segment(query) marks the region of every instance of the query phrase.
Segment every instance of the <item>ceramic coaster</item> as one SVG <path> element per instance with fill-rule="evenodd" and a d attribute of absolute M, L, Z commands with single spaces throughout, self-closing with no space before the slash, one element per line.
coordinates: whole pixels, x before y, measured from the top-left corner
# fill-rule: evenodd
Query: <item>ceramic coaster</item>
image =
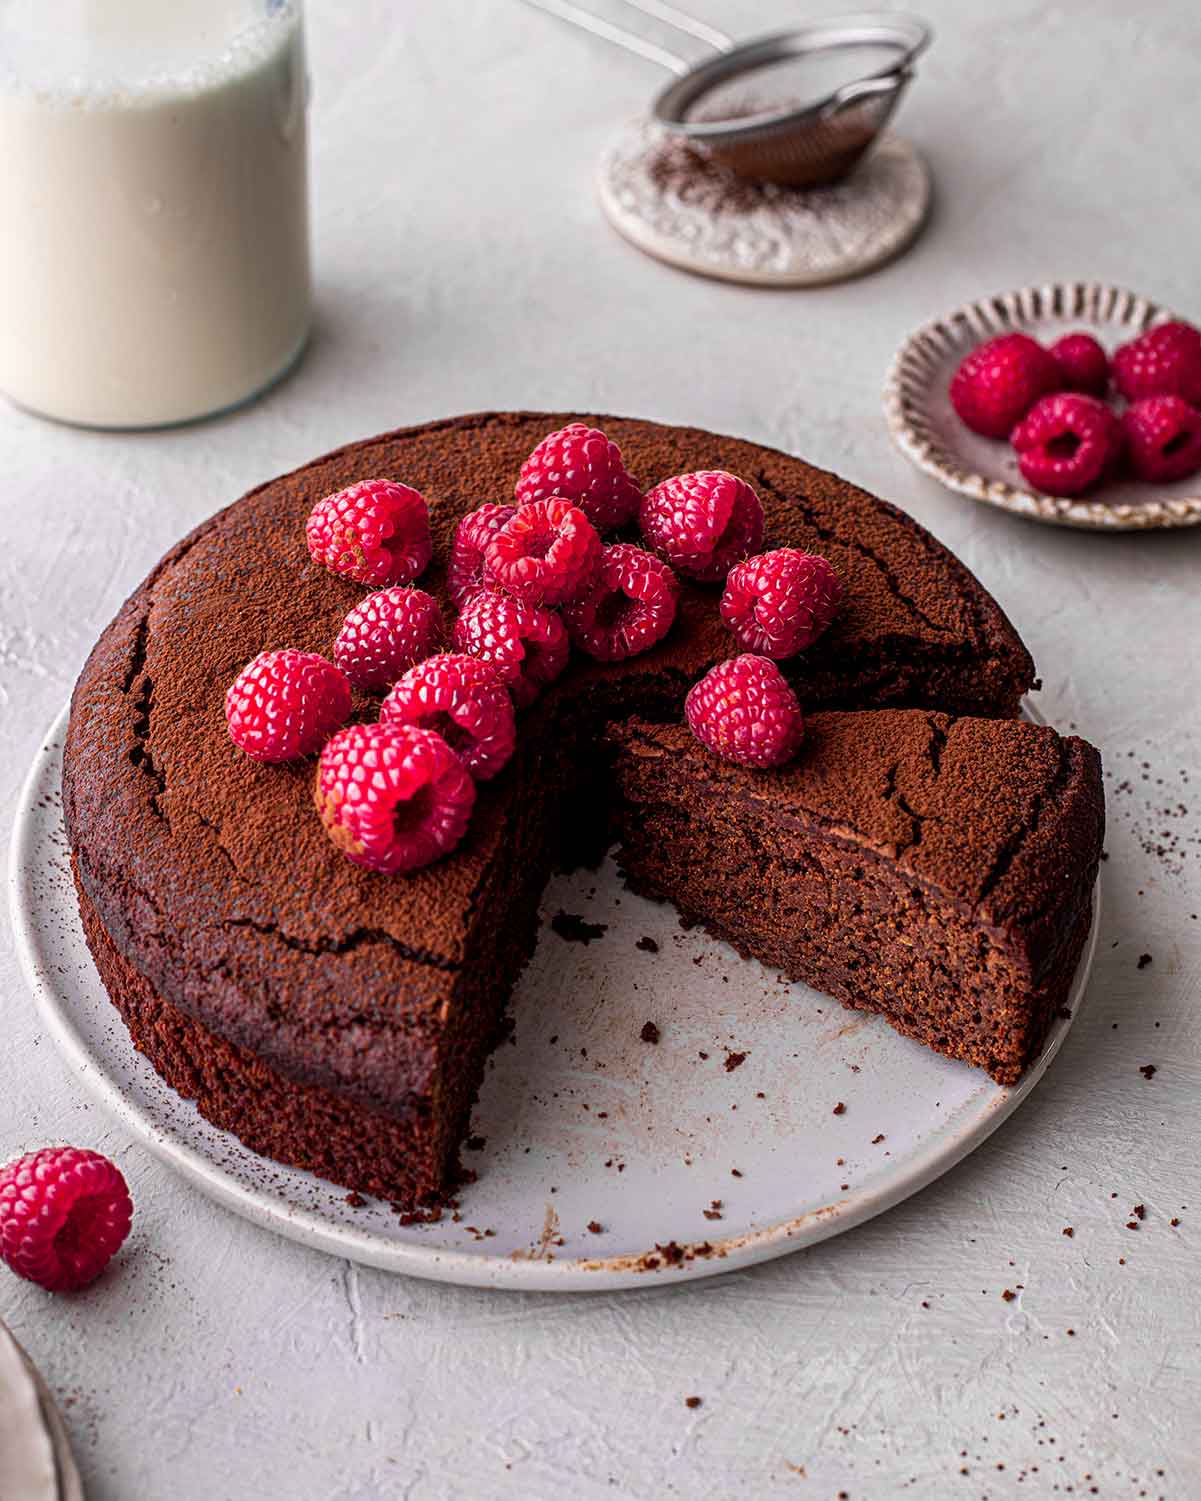
<path fill-rule="evenodd" d="M 647 120 L 628 124 L 606 151 L 598 173 L 601 208 L 617 231 L 644 252 L 687 271 L 750 285 L 785 286 L 819 285 L 861 274 L 894 257 L 912 242 L 925 220 L 931 197 L 930 175 L 923 159 L 908 141 L 886 133 L 849 178 L 832 186 L 804 190 L 744 180 L 715 162 L 695 146 L 667 134 Z"/>

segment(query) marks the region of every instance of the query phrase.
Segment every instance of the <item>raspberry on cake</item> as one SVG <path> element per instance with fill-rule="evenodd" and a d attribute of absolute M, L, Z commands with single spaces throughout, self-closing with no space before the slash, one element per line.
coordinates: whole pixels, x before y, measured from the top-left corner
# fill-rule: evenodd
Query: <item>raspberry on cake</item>
<path fill-rule="evenodd" d="M 466 832 L 475 798 L 475 785 L 459 758 L 438 734 L 415 726 L 395 723 L 351 725 L 329 740 L 320 757 L 314 791 L 314 801 L 330 839 L 355 863 L 384 874 L 406 873 L 427 865 L 451 851 Z"/>
<path fill-rule="evenodd" d="M 493 536 L 516 514 L 516 506 L 485 503 L 464 516 L 457 525 L 452 543 L 447 572 L 447 587 L 455 607 L 459 610 L 473 594 L 486 587 L 484 553 Z"/>
<path fill-rule="evenodd" d="M 1121 451 L 1122 431 L 1115 414 L 1105 403 L 1081 393 L 1060 393 L 1042 398 L 1013 432 L 1012 443 L 1018 455 L 1020 472 L 1034 487 L 1050 495 L 1076 496 L 1095 484 L 1116 461 Z"/>
<path fill-rule="evenodd" d="M 544 687 L 555 680 L 567 665 L 570 644 L 563 622 L 552 611 L 502 595 L 481 592 L 469 600 L 455 625 L 452 638 L 455 648 L 492 665 L 508 688 L 517 707 L 526 708 L 535 701 Z"/>
<path fill-rule="evenodd" d="M 327 737 L 348 719 L 352 705 L 350 685 L 343 671 L 318 654 L 287 650 L 263 652 L 244 668 L 228 689 L 225 699 L 225 711 L 230 737 L 250 758 L 269 763 L 285 762 L 317 752 Z"/>
<path fill-rule="evenodd" d="M 647 650 L 666 635 L 675 618 L 680 585 L 671 569 L 659 558 L 631 544 L 618 543 L 604 547 L 598 575 L 587 592 L 563 608 L 562 616 L 572 642 L 587 654 L 601 661 L 619 661 Z"/>
<path fill-rule="evenodd" d="M 1201 468 L 1201 412 L 1177 396 L 1166 395 L 1147 398 L 1133 402 L 1122 415 L 1121 424 L 1131 469 L 1139 479 L 1164 483 L 1187 477 Z"/>
<path fill-rule="evenodd" d="M 1113 376 L 1118 389 L 1130 402 L 1156 396 L 1176 396 L 1194 405 L 1201 405 L 1201 330 L 1179 320 L 1160 324 L 1119 348 L 1113 357 Z"/>
<path fill-rule="evenodd" d="M 486 578 L 514 598 L 530 604 L 552 607 L 568 602 L 590 585 L 600 561 L 601 544 L 597 532 L 583 511 L 564 498 L 552 497 L 523 505 L 489 540 L 484 555 Z"/>
<path fill-rule="evenodd" d="M 371 593 L 347 613 L 334 645 L 335 661 L 354 687 L 370 693 L 393 685 L 406 669 L 438 650 L 445 638 L 445 628 L 436 599 L 420 589 L 400 586 Z"/>
<path fill-rule="evenodd" d="M 730 569 L 719 607 L 721 619 L 748 651 L 779 660 L 793 656 L 810 646 L 829 627 L 842 598 L 842 583 L 827 559 L 792 548 L 780 548 L 747 559 Z"/>
<path fill-rule="evenodd" d="M 413 582 L 428 564 L 433 553 L 428 511 L 423 495 L 411 487 L 385 479 L 364 480 L 321 499 L 313 507 L 306 526 L 308 549 L 314 561 L 348 578 L 376 587 Z"/>
<path fill-rule="evenodd" d="M 718 582 L 724 579 L 732 565 L 760 548 L 764 533 L 764 514 L 758 495 L 746 481 L 726 471 L 715 470 L 679 475 L 659 483 L 643 497 L 639 521 L 644 538 L 674 569 L 700 582 Z"/>
<path fill-rule="evenodd" d="M 1059 367 L 1062 389 L 1103 397 L 1108 387 L 1110 371 L 1109 361 L 1104 349 L 1096 338 L 1084 332 L 1076 332 L 1062 337 L 1050 346 L 1050 353 Z"/>
<path fill-rule="evenodd" d="M 133 1208 L 125 1180 L 115 1165 L 100 1153 L 66 1146 L 36 1151 L 0 1168 L 0 1259 L 18 1275 L 53 1292 L 78 1290 L 95 1280 L 123 1244 L 131 1226 Z"/>
<path fill-rule="evenodd" d="M 515 716 L 510 695 L 493 666 L 467 654 L 438 654 L 412 667 L 397 681 L 380 708 L 380 723 L 411 724 L 440 734 L 476 781 L 490 780 L 511 758 L 516 741 Z"/>
<path fill-rule="evenodd" d="M 624 526 L 637 515 L 642 492 L 625 468 L 620 448 L 601 431 L 578 422 L 543 437 L 523 465 L 514 492 L 519 506 L 558 495 L 571 501 L 582 509 L 599 533 Z"/>
<path fill-rule="evenodd" d="M 804 723 L 798 699 L 774 662 L 762 656 L 746 654 L 716 665 L 689 691 L 684 705 L 687 722 L 695 737 L 721 758 L 750 767 L 766 768 L 782 766 L 793 757 L 804 736 Z"/>
<path fill-rule="evenodd" d="M 986 437 L 1005 438 L 1039 398 L 1058 389 L 1062 382 L 1059 365 L 1049 352 L 1028 334 L 1014 332 L 991 339 L 971 350 L 961 362 L 950 383 L 949 396 L 957 415 L 972 430 Z"/>

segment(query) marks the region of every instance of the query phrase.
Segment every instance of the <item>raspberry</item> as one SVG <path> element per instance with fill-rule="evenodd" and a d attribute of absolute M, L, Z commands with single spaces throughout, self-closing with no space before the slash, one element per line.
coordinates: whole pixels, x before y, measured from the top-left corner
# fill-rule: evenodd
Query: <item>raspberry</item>
<path fill-rule="evenodd" d="M 633 545 L 620 543 L 604 547 L 599 572 L 588 592 L 562 609 L 563 619 L 571 640 L 585 652 L 602 661 L 622 660 L 648 650 L 668 632 L 675 617 L 680 585 L 669 567 L 657 557 Z"/>
<path fill-rule="evenodd" d="M 515 747 L 515 717 L 510 695 L 492 665 L 466 654 L 439 654 L 411 667 L 396 683 L 380 708 L 380 723 L 411 724 L 440 734 L 476 781 L 493 778 L 509 760 Z"/>
<path fill-rule="evenodd" d="M 411 872 L 445 855 L 458 844 L 467 828 L 475 798 L 475 785 L 456 754 L 438 734 L 410 724 L 353 724 L 332 737 L 321 754 L 314 791 L 315 804 L 331 840 L 355 863 L 386 874 Z"/>
<path fill-rule="evenodd" d="M 1099 397 L 1105 396 L 1109 381 L 1109 361 L 1104 349 L 1093 336 L 1082 331 L 1064 336 L 1051 345 L 1050 352 L 1059 368 L 1061 387 L 1066 390 L 1081 392 Z"/>
<path fill-rule="evenodd" d="M 640 511 L 640 525 L 644 537 L 675 569 L 701 582 L 722 581 L 733 564 L 757 550 L 763 541 L 764 519 L 759 497 L 747 482 L 723 471 L 702 471 L 667 479 L 644 496 Z"/>
<path fill-rule="evenodd" d="M 361 583 L 377 587 L 410 583 L 424 570 L 433 555 L 427 505 L 421 494 L 408 486 L 383 479 L 362 481 L 316 502 L 307 521 L 306 535 L 311 558 L 337 573 Z"/>
<path fill-rule="evenodd" d="M 803 739 L 803 719 L 798 699 L 774 662 L 760 655 L 744 654 L 716 665 L 690 689 L 685 703 L 686 719 L 693 733 L 705 746 L 723 759 L 756 768 L 778 767 L 792 758 Z"/>
<path fill-rule="evenodd" d="M 114 1164 L 96 1152 L 68 1147 L 55 1147 L 33 1152 L 0 1168 L 0 1258 L 18 1275 L 52 1292 L 80 1289 L 96 1279 L 126 1239 L 134 1212 L 125 1179 Z"/>
<path fill-rule="evenodd" d="M 1139 478 L 1150 481 L 1167 482 L 1187 477 L 1201 468 L 1201 413 L 1177 396 L 1157 396 L 1134 402 L 1124 413 L 1121 420 L 1131 467 Z"/>
<path fill-rule="evenodd" d="M 975 348 L 961 362 L 950 383 L 949 392 L 951 402 L 960 419 L 973 431 L 989 437 L 1008 437 L 1014 426 L 1042 396 L 1060 388 L 1062 378 L 1057 362 L 1044 347 L 1028 335 L 1016 332 L 994 338 Z"/>
<path fill-rule="evenodd" d="M 837 611 L 842 595 L 842 583 L 827 559 L 792 548 L 781 548 L 752 557 L 730 570 L 719 608 L 722 620 L 746 649 L 777 660 L 790 657 L 810 646 L 828 627 Z"/>
<path fill-rule="evenodd" d="M 1201 330 L 1181 321 L 1172 321 L 1157 326 L 1119 348 L 1113 357 L 1113 374 L 1118 390 L 1131 402 L 1152 396 L 1175 395 L 1194 405 L 1201 405 Z"/>
<path fill-rule="evenodd" d="M 582 510 L 564 498 L 552 497 L 520 506 L 514 516 L 493 536 L 485 551 L 486 577 L 513 597 L 529 603 L 554 606 L 572 599 L 591 583 L 599 563 L 601 543 L 594 527 Z"/>
<path fill-rule="evenodd" d="M 503 595 L 481 592 L 468 601 L 451 635 L 455 648 L 492 665 L 511 693 L 515 704 L 522 709 L 533 703 L 542 689 L 562 673 L 569 656 L 569 641 L 562 621 L 552 612 Z"/>
<path fill-rule="evenodd" d="M 1113 411 L 1096 398 L 1078 393 L 1060 393 L 1042 398 L 1012 433 L 1012 444 L 1018 454 L 1021 473 L 1030 484 L 1047 494 L 1069 496 L 1080 494 L 1099 480 L 1121 451 L 1121 429 Z"/>
<path fill-rule="evenodd" d="M 460 610 L 470 596 L 485 586 L 484 552 L 492 538 L 516 513 L 516 506 L 483 504 L 463 518 L 458 524 L 452 544 L 447 576 L 447 586 L 455 607 Z"/>
<path fill-rule="evenodd" d="M 348 612 L 334 644 L 334 658 L 353 686 L 368 692 L 390 687 L 406 669 L 437 651 L 445 637 L 444 625 L 437 602 L 426 592 L 412 587 L 396 587 L 370 594 Z"/>
<path fill-rule="evenodd" d="M 603 532 L 623 526 L 637 514 L 642 493 L 624 466 L 620 448 L 602 432 L 576 422 L 543 438 L 523 464 L 515 489 L 518 506 L 555 496 L 567 499 L 582 509 L 597 530 Z"/>
<path fill-rule="evenodd" d="M 300 758 L 319 750 L 326 737 L 346 721 L 351 711 L 351 688 L 344 673 L 320 655 L 288 649 L 263 652 L 242 670 L 226 692 L 225 709 L 230 736 L 238 747 L 255 760 L 272 763 Z"/>

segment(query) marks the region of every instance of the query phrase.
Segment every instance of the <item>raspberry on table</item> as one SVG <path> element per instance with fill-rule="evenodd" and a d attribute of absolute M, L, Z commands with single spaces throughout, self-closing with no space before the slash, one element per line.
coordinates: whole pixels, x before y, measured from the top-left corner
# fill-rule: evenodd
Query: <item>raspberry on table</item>
<path fill-rule="evenodd" d="M 1201 405 L 1201 331 L 1187 323 L 1177 320 L 1160 324 L 1118 348 L 1113 357 L 1113 375 L 1118 390 L 1131 402 L 1154 396 L 1177 396 L 1194 405 Z"/>
<path fill-rule="evenodd" d="M 744 654 L 716 665 L 689 690 L 684 708 L 688 725 L 701 743 L 723 759 L 754 768 L 777 767 L 792 759 L 804 736 L 803 718 L 797 697 L 774 662 L 760 655 Z"/>
<path fill-rule="evenodd" d="M 514 492 L 519 506 L 554 496 L 566 498 L 583 510 L 598 532 L 612 531 L 635 518 L 641 501 L 641 490 L 625 468 L 620 448 L 601 431 L 576 422 L 543 438 L 523 464 Z"/>
<path fill-rule="evenodd" d="M 306 537 L 311 558 L 334 572 L 361 583 L 378 587 L 411 583 L 426 568 L 433 554 L 427 503 L 421 494 L 411 487 L 384 479 L 363 480 L 316 502 L 306 523 Z"/>
<path fill-rule="evenodd" d="M 459 521 L 452 544 L 447 574 L 447 587 L 456 609 L 461 609 L 471 595 L 486 587 L 484 553 L 493 536 L 516 514 L 516 507 L 509 505 L 482 504 Z"/>
<path fill-rule="evenodd" d="M 438 604 L 431 595 L 415 587 L 399 586 L 371 593 L 348 612 L 334 644 L 335 661 L 354 687 L 370 692 L 390 687 L 409 667 L 434 653 L 444 642 L 445 630 Z"/>
<path fill-rule="evenodd" d="M 349 725 L 330 740 L 320 756 L 313 798 L 330 839 L 352 862 L 383 874 L 407 873 L 430 864 L 456 847 L 467 829 L 475 799 L 475 785 L 457 755 L 440 735 L 413 725 L 376 723 Z"/>
<path fill-rule="evenodd" d="M 1095 337 L 1082 331 L 1063 336 L 1050 346 L 1050 354 L 1058 365 L 1063 389 L 1103 397 L 1108 389 L 1110 373 L 1109 359 L 1103 347 Z"/>
<path fill-rule="evenodd" d="M 700 471 L 667 479 L 643 496 L 639 520 L 644 538 L 673 568 L 700 582 L 722 582 L 732 565 L 756 551 L 763 541 L 764 521 L 762 505 L 754 489 L 744 480 L 724 471 Z"/>
<path fill-rule="evenodd" d="M 1060 393 L 1042 398 L 1014 431 L 1011 439 L 1023 477 L 1038 490 L 1051 495 L 1072 496 L 1080 494 L 1099 481 L 1121 453 L 1122 431 L 1113 410 L 1096 398 L 1078 393 Z"/>
<path fill-rule="evenodd" d="M 747 559 L 730 569 L 719 607 L 721 618 L 746 650 L 778 660 L 790 657 L 807 648 L 827 629 L 837 612 L 843 594 L 840 578 L 826 558 L 793 548 L 779 548 Z"/>
<path fill-rule="evenodd" d="M 544 687 L 560 675 L 567 663 L 570 648 L 566 629 L 558 616 L 546 609 L 517 600 L 506 595 L 481 592 L 469 600 L 452 631 L 454 649 L 491 664 L 508 688 L 517 707 L 525 708 L 534 702 Z"/>
<path fill-rule="evenodd" d="M 1178 396 L 1156 396 L 1133 402 L 1123 414 L 1121 420 L 1130 466 L 1137 477 L 1144 480 L 1163 483 L 1185 478 L 1201 468 L 1201 413 Z"/>
<path fill-rule="evenodd" d="M 512 756 L 516 738 L 514 709 L 507 689 L 493 666 L 468 654 L 439 654 L 414 665 L 397 681 L 380 708 L 380 723 L 412 724 L 438 733 L 458 756 L 475 781 L 486 781 L 496 775 Z"/>
<path fill-rule="evenodd" d="M 225 710 L 229 732 L 235 744 L 254 760 L 270 763 L 284 762 L 311 754 L 351 715 L 351 687 L 344 672 L 319 654 L 286 649 L 261 653 L 242 670 L 226 692 Z"/>
<path fill-rule="evenodd" d="M 96 1279 L 125 1241 L 132 1221 L 133 1207 L 124 1177 L 111 1161 L 97 1152 L 69 1147 L 52 1147 L 33 1152 L 0 1168 L 0 1259 L 18 1275 L 52 1292 L 80 1289 Z"/>
<path fill-rule="evenodd" d="M 571 600 L 591 583 L 600 560 L 601 544 L 597 532 L 582 510 L 564 498 L 554 496 L 522 505 L 489 542 L 485 550 L 485 577 L 516 599 L 535 605 L 555 606 Z"/>
<path fill-rule="evenodd" d="M 603 661 L 621 660 L 648 650 L 666 635 L 675 618 L 680 586 L 673 572 L 661 559 L 632 544 L 617 543 L 603 548 L 599 571 L 589 591 L 563 608 L 562 617 L 572 642 L 589 655 Z"/>
<path fill-rule="evenodd" d="M 971 350 L 959 365 L 950 383 L 949 396 L 956 413 L 969 428 L 983 436 L 1005 438 L 1040 397 L 1059 389 L 1062 379 L 1059 366 L 1049 351 L 1029 335 L 1015 332 L 993 338 Z"/>

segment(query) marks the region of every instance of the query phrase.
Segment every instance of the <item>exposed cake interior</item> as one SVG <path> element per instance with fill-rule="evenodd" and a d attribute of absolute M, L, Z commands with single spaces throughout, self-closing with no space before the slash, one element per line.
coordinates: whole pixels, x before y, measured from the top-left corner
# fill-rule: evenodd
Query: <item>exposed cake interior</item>
<path fill-rule="evenodd" d="M 609 730 L 615 751 L 613 808 L 623 867 L 635 891 L 674 903 L 686 920 L 700 922 L 737 949 L 856 1008 L 881 1012 L 895 1028 L 946 1055 L 982 1067 L 1001 1084 L 1013 1084 L 1038 1048 L 1055 1009 L 1063 1004 L 1088 927 L 1101 838 L 1103 811 L 1099 759 L 1091 746 L 1038 725 L 896 710 L 812 716 L 798 760 L 778 773 L 756 772 L 722 763 L 698 745 L 686 728 L 630 721 Z"/>

